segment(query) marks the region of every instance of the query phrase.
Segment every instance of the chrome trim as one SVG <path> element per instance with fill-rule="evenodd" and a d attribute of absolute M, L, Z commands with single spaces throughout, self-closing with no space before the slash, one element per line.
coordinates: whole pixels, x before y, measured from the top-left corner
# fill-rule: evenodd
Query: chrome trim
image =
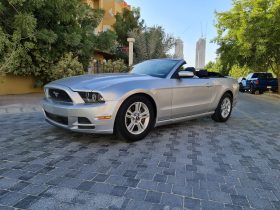
<path fill-rule="evenodd" d="M 75 92 L 71 90 L 71 89 L 67 87 L 62 85 L 52 84 L 50 85 L 46 85 L 44 89 L 45 91 L 46 97 L 48 100 L 55 101 L 51 99 L 48 93 L 48 90 L 52 88 L 55 89 L 63 90 L 64 91 L 68 94 L 72 101 L 72 103 L 70 102 L 65 102 L 63 103 L 72 104 L 83 104 L 85 103 L 83 99 L 81 97 L 78 92 Z"/>

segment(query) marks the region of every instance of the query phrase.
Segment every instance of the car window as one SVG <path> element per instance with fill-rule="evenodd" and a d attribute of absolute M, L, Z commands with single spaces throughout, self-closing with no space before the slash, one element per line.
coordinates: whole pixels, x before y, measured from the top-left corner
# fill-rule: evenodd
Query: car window
<path fill-rule="evenodd" d="M 273 78 L 272 74 L 270 73 L 254 73 L 252 77 L 252 78 L 267 79 Z"/>
<path fill-rule="evenodd" d="M 259 76 L 259 74 L 255 73 L 254 73 L 251 78 L 258 78 Z"/>
<path fill-rule="evenodd" d="M 132 73 L 136 74 L 140 74 L 149 75 L 154 77 L 165 78 L 178 63 L 180 61 L 176 60 L 171 60 L 165 59 L 167 60 L 155 60 L 145 61 L 134 66 L 131 72 Z"/>
<path fill-rule="evenodd" d="M 264 79 L 268 79 L 272 78 L 272 74 L 270 73 L 260 73 L 258 77 L 259 78 Z"/>
<path fill-rule="evenodd" d="M 246 78 L 246 80 L 247 80 L 251 79 L 252 75 L 254 74 L 250 73 Z"/>

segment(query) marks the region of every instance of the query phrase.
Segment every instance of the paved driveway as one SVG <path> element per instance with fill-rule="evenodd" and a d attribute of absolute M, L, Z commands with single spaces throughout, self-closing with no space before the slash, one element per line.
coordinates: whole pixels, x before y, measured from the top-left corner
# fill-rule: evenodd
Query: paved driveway
<path fill-rule="evenodd" d="M 112 136 L 102 136 L 75 134 L 55 128 L 45 123 L 40 112 L 32 112 L 16 114 L 0 114 L 0 209 L 10 209 L 14 208 L 25 209 L 126 209 L 233 209 L 280 209 L 280 99 L 263 96 L 254 96 L 246 94 L 240 96 L 239 104 L 234 110 L 232 118 L 225 124 L 214 123 L 209 117 L 165 127 L 154 130 L 148 138 L 140 142 L 128 144 L 119 140 Z"/>

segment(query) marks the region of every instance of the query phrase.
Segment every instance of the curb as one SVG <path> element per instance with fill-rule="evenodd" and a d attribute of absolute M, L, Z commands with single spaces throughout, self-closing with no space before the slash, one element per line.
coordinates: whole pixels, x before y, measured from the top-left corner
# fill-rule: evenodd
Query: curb
<path fill-rule="evenodd" d="M 280 99 L 280 95 L 279 94 L 271 93 L 264 93 L 264 95 L 276 98 Z"/>
<path fill-rule="evenodd" d="M 37 105 L 27 106 L 26 105 L 22 106 L 14 105 L 11 105 L 7 106 L 0 106 L 0 115 L 7 114 L 13 114 L 24 113 L 41 112 L 42 110 L 41 106 Z"/>

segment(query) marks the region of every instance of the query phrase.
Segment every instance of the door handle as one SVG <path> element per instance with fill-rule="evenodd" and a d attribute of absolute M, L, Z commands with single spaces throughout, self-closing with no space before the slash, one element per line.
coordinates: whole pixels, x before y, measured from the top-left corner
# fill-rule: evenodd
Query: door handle
<path fill-rule="evenodd" d="M 213 85 L 209 83 L 208 84 L 207 82 L 206 87 L 211 88 L 209 87 L 213 87 Z"/>

